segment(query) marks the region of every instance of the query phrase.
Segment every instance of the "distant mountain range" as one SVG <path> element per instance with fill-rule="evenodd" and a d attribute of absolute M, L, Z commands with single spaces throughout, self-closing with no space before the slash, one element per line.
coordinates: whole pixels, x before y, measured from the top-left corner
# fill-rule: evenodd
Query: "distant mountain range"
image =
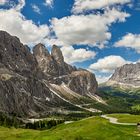
<path fill-rule="evenodd" d="M 128 64 L 124 65 L 121 67 L 117 68 L 111 78 L 105 83 L 103 83 L 107 86 L 120 87 L 120 88 L 129 89 L 133 89 L 140 88 L 140 64 L 139 62 L 135 64 Z"/>

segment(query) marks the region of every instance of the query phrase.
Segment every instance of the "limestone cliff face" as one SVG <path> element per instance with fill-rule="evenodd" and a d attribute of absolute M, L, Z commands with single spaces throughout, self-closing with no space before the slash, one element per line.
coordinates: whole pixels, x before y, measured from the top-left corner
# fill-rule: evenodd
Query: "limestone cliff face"
<path fill-rule="evenodd" d="M 49 87 L 47 87 L 45 83 L 40 79 L 43 72 L 38 68 L 38 64 L 36 59 L 28 47 L 23 45 L 18 38 L 14 37 L 3 31 L 0 31 L 0 112 L 5 112 L 11 114 L 15 114 L 19 116 L 36 116 L 40 114 L 47 114 L 52 113 L 58 109 L 61 105 L 66 103 L 65 102 L 58 98 L 54 93 L 50 91 Z"/>
<path fill-rule="evenodd" d="M 117 68 L 112 76 L 109 80 L 108 83 L 117 84 L 117 83 L 121 85 L 121 84 L 127 87 L 127 86 L 130 87 L 128 86 L 133 87 L 140 87 L 140 63 L 135 63 L 137 64 L 127 64 L 121 67 Z"/>
<path fill-rule="evenodd" d="M 45 47 L 43 44 L 40 44 L 36 45 L 33 49 L 33 53 L 38 63 L 38 67 L 40 68 L 42 72 L 46 74 L 47 76 L 51 75 L 49 76 L 57 76 L 59 75 L 59 71 L 56 61 L 54 61 L 54 60 L 47 49 Z"/>
<path fill-rule="evenodd" d="M 88 71 L 84 70 L 76 70 L 78 71 L 73 71 L 72 73 L 67 76 L 63 77 L 62 80 L 64 82 L 68 85 L 70 89 L 77 93 L 81 94 L 82 95 L 91 94 L 95 94 L 98 86 L 94 75 Z"/>
<path fill-rule="evenodd" d="M 68 87 L 72 90 L 82 95 L 85 95 L 89 93 L 93 94 L 95 93 L 98 86 L 97 83 L 95 76 L 90 72 L 86 70 L 78 70 L 77 68 L 70 65 L 64 62 L 64 59 L 61 51 L 60 48 L 54 45 L 52 48 L 51 54 L 50 55 L 48 51 L 43 45 L 39 44 L 36 47 L 35 45 L 34 51 L 33 51 L 36 58 L 39 66 L 46 76 L 50 76 L 54 79 L 51 79 L 50 83 L 54 83 L 60 85 L 63 83 L 67 84 Z M 38 47 L 41 49 L 39 51 Z M 43 46 L 41 47 L 38 46 Z M 46 55 L 43 55 L 44 54 Z"/>
<path fill-rule="evenodd" d="M 70 110 L 69 106 L 75 105 L 69 102 L 72 101 L 66 101 L 64 98 L 60 97 L 59 93 L 51 87 L 51 84 L 60 85 L 64 83 L 73 91 L 81 95 L 86 95 L 90 93 L 95 94 L 97 88 L 97 84 L 95 76 L 91 73 L 85 70 L 78 70 L 77 68 L 70 65 L 64 62 L 64 59 L 60 48 L 54 45 L 52 49 L 51 55 L 44 45 L 40 44 L 36 45 L 33 49 L 33 54 L 27 46 L 23 45 L 17 37 L 12 36 L 6 32 L 0 30 L 0 112 L 5 112 L 11 114 L 15 114 L 19 116 L 36 116 L 42 114 L 42 115 L 46 114 L 58 113 L 60 110 L 61 114 L 63 110 Z"/>
<path fill-rule="evenodd" d="M 0 31 L 0 63 L 1 63 L 6 67 L 9 69 L 14 70 L 12 71 L 17 71 L 23 73 L 21 72 L 27 71 L 34 70 L 37 64 L 35 59 L 31 53 L 30 54 L 30 49 L 26 46 L 23 45 L 17 37 L 14 37 L 3 31 Z"/>

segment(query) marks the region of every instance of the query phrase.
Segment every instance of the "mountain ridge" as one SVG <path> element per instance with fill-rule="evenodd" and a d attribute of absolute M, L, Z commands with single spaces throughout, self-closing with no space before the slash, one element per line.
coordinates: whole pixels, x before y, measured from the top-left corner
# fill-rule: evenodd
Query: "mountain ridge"
<path fill-rule="evenodd" d="M 73 111 L 83 110 L 91 112 L 99 112 L 96 108 L 83 107 L 83 105 L 89 103 L 98 102 L 96 92 L 98 85 L 94 74 L 85 70 L 80 70 L 75 67 L 68 64 L 64 62 L 64 59 L 60 48 L 54 45 L 52 49 L 51 55 L 43 44 L 38 44 L 33 48 L 33 52 L 32 54 L 28 46 L 22 44 L 18 38 L 11 35 L 4 31 L 0 31 L 0 93 L 0 111 L 5 112 L 11 114 L 15 114 L 22 117 L 24 116 L 29 117 L 34 116 L 47 115 L 56 113 L 60 113 L 60 114 L 68 112 Z M 59 87 L 63 86 L 62 91 L 57 89 L 55 85 Z M 67 94 L 64 87 L 67 87 Z M 103 104 L 105 102 L 99 98 Z M 72 98 L 71 100 L 69 96 Z"/>
<path fill-rule="evenodd" d="M 120 87 L 126 89 L 132 88 L 133 89 L 140 88 L 140 63 L 138 62 L 135 64 L 126 64 L 121 67 L 117 68 L 114 73 L 111 77 L 105 84 L 105 85 L 112 86 Z"/>

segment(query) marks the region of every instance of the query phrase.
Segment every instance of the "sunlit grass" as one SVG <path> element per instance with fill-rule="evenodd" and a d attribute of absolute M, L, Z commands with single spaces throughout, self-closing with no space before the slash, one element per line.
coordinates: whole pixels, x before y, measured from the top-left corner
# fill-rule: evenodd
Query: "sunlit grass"
<path fill-rule="evenodd" d="M 71 123 L 72 124 L 62 124 L 49 130 L 41 131 L 30 130 L 24 129 L 20 129 L 8 128 L 0 127 L 0 140 L 139 140 L 140 138 L 137 134 L 138 133 L 137 130 L 136 126 L 124 126 L 111 124 L 106 120 L 100 117 L 95 117 L 85 120 L 83 120 Z"/>
<path fill-rule="evenodd" d="M 118 120 L 118 122 L 127 123 L 136 123 L 140 122 L 140 115 L 136 115 L 124 114 L 112 114 L 108 115 L 108 116 L 117 118 Z"/>

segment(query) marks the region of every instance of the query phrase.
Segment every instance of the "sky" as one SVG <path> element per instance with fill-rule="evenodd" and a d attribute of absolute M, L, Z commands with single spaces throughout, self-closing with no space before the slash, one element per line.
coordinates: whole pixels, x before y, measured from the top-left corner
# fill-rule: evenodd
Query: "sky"
<path fill-rule="evenodd" d="M 99 83 L 107 81 L 115 70 L 116 68 L 128 63 L 135 63 L 140 62 L 140 0 L 29 0 L 0 0 L 0 30 L 8 31 L 11 35 L 19 37 L 22 43 L 27 45 L 31 48 L 38 43 L 43 43 L 50 51 L 52 44 L 58 45 L 61 49 L 63 53 L 65 61 L 70 64 L 74 65 L 80 68 L 84 68 L 94 73 Z"/>

